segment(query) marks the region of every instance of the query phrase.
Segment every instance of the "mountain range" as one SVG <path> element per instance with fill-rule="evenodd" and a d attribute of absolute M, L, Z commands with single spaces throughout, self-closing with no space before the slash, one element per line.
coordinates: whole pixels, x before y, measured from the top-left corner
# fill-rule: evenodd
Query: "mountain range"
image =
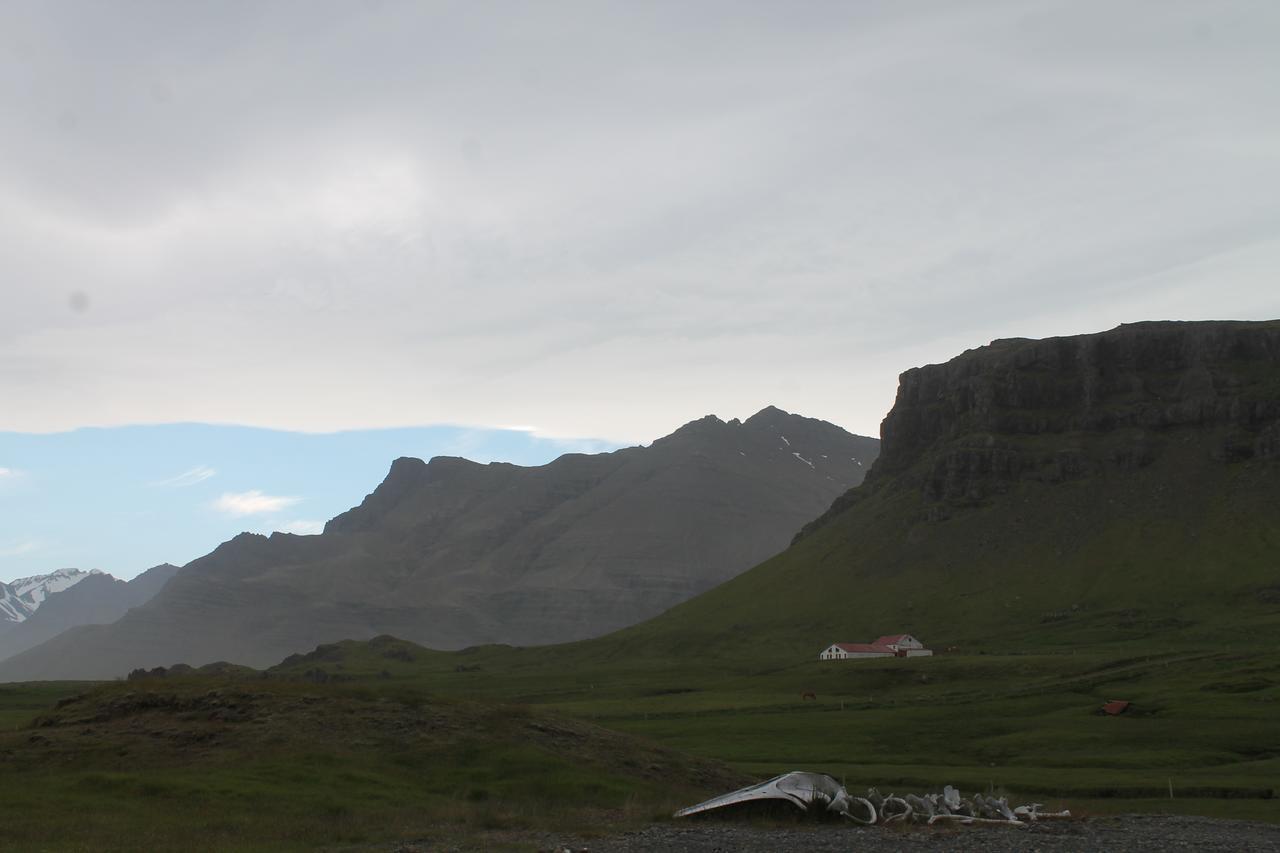
<path fill-rule="evenodd" d="M 12 624 L 22 623 L 32 615 L 50 595 L 66 590 L 88 578 L 101 573 L 97 570 L 83 570 L 75 568 L 64 568 L 45 574 L 19 578 L 9 583 L 0 582 L 0 632 Z"/>
<path fill-rule="evenodd" d="M 882 425 L 882 445 L 770 407 L 743 423 L 703 418 L 648 446 L 594 456 L 568 455 L 537 469 L 456 459 L 396 460 L 384 482 L 356 508 L 332 520 L 319 537 L 242 535 L 186 567 L 151 601 L 110 626 L 78 628 L 0 664 L 0 679 L 104 677 L 139 667 L 219 659 L 261 665 L 332 639 L 389 633 L 441 649 L 481 643 L 528 645 L 591 637 L 661 614 L 582 648 L 596 654 L 677 655 L 691 649 L 761 661 L 809 657 L 829 643 L 896 632 L 912 632 L 937 648 L 1072 648 L 1148 640 L 1201 646 L 1231 636 L 1266 644 L 1280 636 L 1280 322 L 1131 323 L 1103 333 L 1044 339 L 1004 339 L 901 375 L 896 402 Z"/>
<path fill-rule="evenodd" d="M 242 534 L 180 569 L 156 596 L 111 625 L 77 627 L 0 664 L 0 680 L 113 677 L 139 667 L 223 660 L 261 666 L 324 642 L 390 633 L 434 648 L 449 649 L 484 643 L 543 644 L 592 637 L 644 620 L 727 580 L 783 549 L 798 530 L 864 477 L 877 457 L 879 441 L 770 407 L 742 422 L 706 416 L 647 446 L 594 455 L 568 454 L 540 467 L 474 463 L 460 458 L 397 459 L 384 480 L 359 506 L 331 520 L 319 536 Z"/>
<path fill-rule="evenodd" d="M 936 647 L 1011 649 L 1094 647 L 1157 638 L 1163 643 L 1210 644 L 1246 652 L 1280 641 L 1280 329 L 1280 321 L 1130 323 L 1104 333 L 1037 340 L 1007 338 L 901 375 L 896 402 L 883 423 L 881 455 L 865 482 L 839 498 L 798 536 L 792 547 L 754 569 L 607 642 L 661 656 L 687 649 L 783 660 L 814 655 L 828 643 L 909 631 Z"/>
<path fill-rule="evenodd" d="M 15 581 L 13 587 L 27 590 L 19 600 L 35 600 L 37 604 L 22 621 L 13 620 L 0 624 L 0 661 L 54 638 L 68 629 L 83 625 L 101 625 L 113 623 L 129 610 L 150 600 L 179 569 L 175 565 L 163 564 L 146 571 L 126 582 L 99 571 L 63 570 L 47 575 Z M 42 589 L 44 594 L 32 595 L 35 589 Z"/>

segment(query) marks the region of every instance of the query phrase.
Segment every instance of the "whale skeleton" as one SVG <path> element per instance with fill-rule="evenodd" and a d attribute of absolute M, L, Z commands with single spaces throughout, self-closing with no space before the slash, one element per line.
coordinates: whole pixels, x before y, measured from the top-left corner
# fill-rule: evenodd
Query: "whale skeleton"
<path fill-rule="evenodd" d="M 1070 818 L 1070 811 L 1045 812 L 1041 803 L 1010 807 L 1006 797 L 987 796 L 979 793 L 965 799 L 952 785 L 945 786 L 941 793 L 896 795 L 892 793 L 886 795 L 873 788 L 864 796 L 851 795 L 840 783 L 828 775 L 803 771 L 793 771 L 677 811 L 674 817 L 686 817 L 732 807 L 740 807 L 755 803 L 787 802 L 808 814 L 828 814 L 843 817 L 861 825 L 888 824 L 907 822 L 933 824 L 947 822 L 1025 827 L 1039 820 Z"/>

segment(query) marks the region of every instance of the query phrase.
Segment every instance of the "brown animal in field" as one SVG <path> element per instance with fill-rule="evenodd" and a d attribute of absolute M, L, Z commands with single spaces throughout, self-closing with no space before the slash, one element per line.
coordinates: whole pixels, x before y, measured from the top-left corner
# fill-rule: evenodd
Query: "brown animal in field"
<path fill-rule="evenodd" d="M 802 701 L 812 700 L 815 701 L 817 700 L 817 696 L 815 692 L 811 691 L 806 691 L 801 694 Z"/>

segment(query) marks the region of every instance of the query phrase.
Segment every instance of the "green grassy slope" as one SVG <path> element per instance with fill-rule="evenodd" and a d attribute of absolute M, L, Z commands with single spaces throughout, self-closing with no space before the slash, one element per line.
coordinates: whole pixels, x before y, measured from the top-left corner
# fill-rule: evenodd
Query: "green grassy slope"
<path fill-rule="evenodd" d="M 642 654 L 687 651 L 731 658 L 735 651 L 759 661 L 812 656 L 832 641 L 866 642 L 883 633 L 913 632 L 937 648 L 994 651 L 1062 650 L 1082 646 L 1223 646 L 1244 651 L 1277 646 L 1280 630 L 1280 471 L 1274 463 L 1219 464 L 1190 445 L 1173 449 L 1150 466 L 1121 480 L 1102 478 L 1055 484 L 1022 482 L 986 506 L 955 510 L 946 520 L 930 521 L 920 494 L 885 487 L 876 490 L 854 508 L 758 568 L 647 623 L 599 642 L 601 647 L 624 648 Z"/>
<path fill-rule="evenodd" d="M 438 834 L 441 828 L 471 833 L 508 827 L 592 827 L 605 819 L 614 824 L 650 819 L 710 790 L 737 786 L 746 778 L 714 762 L 690 758 L 662 746 L 553 713 L 519 706 L 436 697 L 405 683 L 322 685 L 276 679 L 185 676 L 108 684 L 82 694 L 68 691 L 55 707 L 0 735 L 0 795 L 9 816 L 0 844 L 7 849 L 110 850 L 220 849 L 272 850 L 338 847 Z M 21 703 L 29 688 L 0 694 L 0 704 Z"/>

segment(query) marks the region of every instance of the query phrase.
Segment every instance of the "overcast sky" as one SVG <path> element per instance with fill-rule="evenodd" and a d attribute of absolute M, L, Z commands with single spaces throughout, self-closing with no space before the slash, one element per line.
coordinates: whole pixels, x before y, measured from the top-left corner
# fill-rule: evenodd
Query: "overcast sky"
<path fill-rule="evenodd" d="M 903 370 L 1003 337 L 1092 332 L 1143 318 L 1275 318 L 1280 312 L 1280 3 L 1260 2 L 627 2 L 75 2 L 7 0 L 0 24 L 0 430 L 43 432 L 86 426 L 195 421 L 312 431 L 431 424 L 534 427 L 540 434 L 646 442 L 701 414 L 745 417 L 769 402 L 874 436 Z"/>

